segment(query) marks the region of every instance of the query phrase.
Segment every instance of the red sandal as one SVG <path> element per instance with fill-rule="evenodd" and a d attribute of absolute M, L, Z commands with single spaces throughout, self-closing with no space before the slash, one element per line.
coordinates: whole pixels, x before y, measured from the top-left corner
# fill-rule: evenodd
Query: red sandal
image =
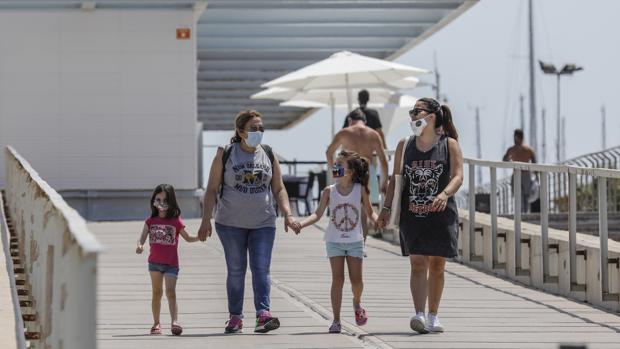
<path fill-rule="evenodd" d="M 181 326 L 178 324 L 172 324 L 171 327 L 171 333 L 176 336 L 177 336 L 181 335 L 183 330 Z"/>
<path fill-rule="evenodd" d="M 163 332 L 161 332 L 161 328 L 160 324 L 156 324 L 158 325 L 155 325 L 151 328 L 150 333 L 152 335 L 159 335 Z"/>

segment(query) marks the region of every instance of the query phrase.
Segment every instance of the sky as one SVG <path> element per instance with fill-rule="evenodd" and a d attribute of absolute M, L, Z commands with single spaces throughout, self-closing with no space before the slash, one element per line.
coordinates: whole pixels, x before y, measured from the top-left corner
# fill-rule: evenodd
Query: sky
<path fill-rule="evenodd" d="M 482 158 L 490 160 L 500 160 L 507 146 L 512 145 L 512 131 L 520 126 L 519 97 L 522 93 L 526 97 L 524 106 L 526 115 L 525 142 L 528 143 L 529 99 L 527 20 L 527 0 L 481 0 L 480 2 L 435 34 L 396 60 L 397 62 L 434 70 L 433 56 L 436 52 L 442 89 L 453 112 L 453 118 L 460 135 L 459 141 L 465 157 L 476 158 L 475 107 L 480 107 Z M 585 67 L 583 71 L 561 78 L 561 114 L 566 120 L 566 159 L 602 149 L 601 106 L 605 104 L 607 119 L 607 148 L 620 145 L 620 89 L 616 86 L 620 78 L 620 71 L 617 66 L 620 61 L 620 22 L 616 20 L 620 9 L 620 0 L 534 0 L 535 59 L 551 62 L 560 68 L 566 63 L 573 63 Z M 324 160 L 324 152 L 330 140 L 330 112 L 325 108 L 290 129 L 279 131 L 265 131 L 264 141 L 286 159 L 309 160 Z M 542 74 L 537 63 L 535 77 L 537 94 L 539 147 L 542 141 L 541 110 L 546 108 L 546 162 L 555 162 L 556 77 Z M 390 133 L 387 138 L 388 148 L 394 149 L 399 139 L 411 133 L 407 123 L 403 127 Z M 232 132 L 205 132 L 205 144 L 224 144 Z M 434 96 L 435 92 L 428 87 L 420 87 L 410 92 L 417 96 Z M 209 168 L 214 153 L 208 149 L 204 156 L 205 168 Z M 342 125 L 345 113 L 342 109 L 336 117 L 336 125 Z M 427 75 L 420 80 L 434 82 L 434 76 Z M 539 149 L 539 162 L 544 158 Z"/>

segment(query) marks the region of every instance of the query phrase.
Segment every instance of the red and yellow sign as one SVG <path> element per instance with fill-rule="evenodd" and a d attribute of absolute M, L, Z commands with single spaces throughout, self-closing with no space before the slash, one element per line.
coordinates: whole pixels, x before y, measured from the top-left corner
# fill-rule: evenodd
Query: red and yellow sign
<path fill-rule="evenodd" d="M 176 31 L 176 38 L 179 40 L 186 40 L 190 39 L 191 35 L 191 29 L 189 28 L 177 28 Z"/>

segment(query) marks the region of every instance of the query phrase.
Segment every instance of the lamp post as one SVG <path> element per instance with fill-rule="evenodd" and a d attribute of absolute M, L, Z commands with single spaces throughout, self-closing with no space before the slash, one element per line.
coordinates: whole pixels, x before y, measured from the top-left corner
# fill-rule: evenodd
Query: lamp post
<path fill-rule="evenodd" d="M 556 75 L 557 79 L 557 107 L 556 136 L 557 134 L 556 143 L 556 159 L 558 163 L 562 160 L 561 151 L 560 152 L 561 145 L 561 141 L 560 137 L 561 131 L 560 100 L 560 77 L 563 75 L 572 75 L 574 72 L 583 70 L 583 67 L 578 66 L 575 64 L 565 64 L 559 72 L 554 65 L 550 63 L 546 63 L 539 61 L 540 66 L 542 71 L 546 74 L 552 74 Z"/>

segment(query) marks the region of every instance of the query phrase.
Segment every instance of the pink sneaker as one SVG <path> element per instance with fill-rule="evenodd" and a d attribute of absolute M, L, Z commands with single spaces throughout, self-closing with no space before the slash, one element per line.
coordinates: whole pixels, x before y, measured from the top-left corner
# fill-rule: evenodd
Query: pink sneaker
<path fill-rule="evenodd" d="M 368 318 L 366 310 L 362 307 L 360 306 L 359 308 L 355 310 L 355 317 L 356 323 L 358 326 L 362 326 L 366 324 L 368 320 Z"/>
<path fill-rule="evenodd" d="M 256 323 L 254 332 L 261 333 L 266 333 L 270 331 L 274 330 L 280 327 L 280 323 L 278 318 L 273 317 L 269 311 L 262 311 L 256 319 Z"/>
<path fill-rule="evenodd" d="M 243 325 L 243 321 L 240 315 L 231 315 L 229 320 L 226 322 L 227 326 L 225 328 L 225 332 L 223 333 L 229 334 L 238 333 L 242 332 Z"/>

